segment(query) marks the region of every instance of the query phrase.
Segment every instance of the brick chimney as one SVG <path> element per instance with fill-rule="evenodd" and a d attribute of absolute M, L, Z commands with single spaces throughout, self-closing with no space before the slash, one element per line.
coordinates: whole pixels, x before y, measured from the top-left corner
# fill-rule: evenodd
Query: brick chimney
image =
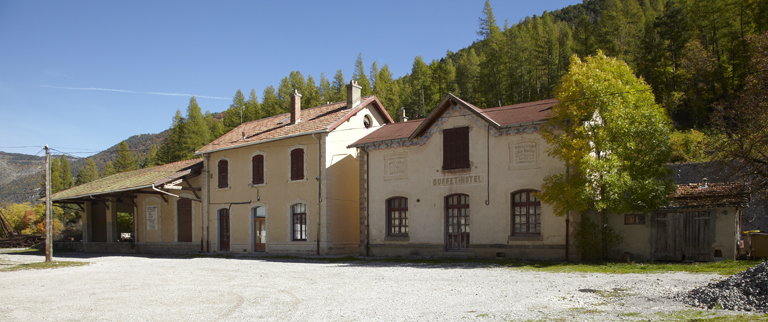
<path fill-rule="evenodd" d="M 301 121 L 301 96 L 295 88 L 292 94 L 290 95 L 291 99 L 291 103 L 290 110 L 291 115 L 290 124 L 296 124 Z"/>
<path fill-rule="evenodd" d="M 356 107 L 360 103 L 361 97 L 361 86 L 358 85 L 357 81 L 352 80 L 347 86 L 347 104 L 346 108 L 349 109 Z"/>
<path fill-rule="evenodd" d="M 402 111 L 399 121 L 402 122 L 406 122 L 408 121 L 408 117 L 406 115 L 405 107 L 401 107 L 401 111 Z"/>

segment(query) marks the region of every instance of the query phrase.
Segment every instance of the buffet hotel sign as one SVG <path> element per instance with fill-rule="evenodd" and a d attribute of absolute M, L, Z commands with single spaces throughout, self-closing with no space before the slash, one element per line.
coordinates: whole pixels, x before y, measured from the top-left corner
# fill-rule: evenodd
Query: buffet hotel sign
<path fill-rule="evenodd" d="M 432 187 L 447 186 L 466 185 L 475 184 L 479 184 L 484 182 L 484 175 L 461 175 L 459 176 L 454 176 L 435 178 L 432 179 Z"/>

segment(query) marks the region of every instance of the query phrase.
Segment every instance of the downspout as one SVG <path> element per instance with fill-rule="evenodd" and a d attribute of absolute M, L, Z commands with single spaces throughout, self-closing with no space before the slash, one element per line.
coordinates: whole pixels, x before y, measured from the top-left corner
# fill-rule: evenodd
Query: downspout
<path fill-rule="evenodd" d="M 570 211 L 566 211 L 565 228 L 565 262 L 569 261 L 569 231 L 570 221 L 569 214 L 570 216 Z M 570 166 L 566 165 L 566 182 L 568 181 L 569 175 L 569 167 Z"/>
<path fill-rule="evenodd" d="M 370 157 L 365 146 L 361 148 L 363 152 L 364 151 L 366 155 L 366 178 L 365 176 L 366 184 L 366 188 L 365 186 L 366 192 L 366 257 L 370 256 L 369 248 L 370 242 L 370 212 L 369 208 L 370 202 L 369 197 L 370 193 L 369 172 L 369 166 L 370 162 L 369 161 Z"/>
<path fill-rule="evenodd" d="M 312 133 L 312 137 L 318 141 L 318 174 L 316 178 L 318 185 L 318 211 L 316 247 L 316 255 L 320 255 L 320 247 L 321 225 L 321 204 L 322 200 L 321 191 L 322 193 L 321 187 L 322 181 L 321 183 L 322 163 L 322 152 L 321 137 L 315 137 L 315 133 Z"/>
<path fill-rule="evenodd" d="M 487 207 L 490 203 L 490 150 L 489 146 L 490 128 L 490 124 L 487 124 L 486 133 L 487 131 L 487 142 L 486 146 L 487 158 L 487 174 L 486 178 L 487 188 L 487 199 L 484 201 Z"/>
<path fill-rule="evenodd" d="M 202 203 L 201 229 L 205 226 L 204 236 L 201 236 L 201 252 L 203 251 L 204 241 L 205 239 L 205 252 L 210 252 L 209 227 L 209 215 L 210 193 L 210 175 L 209 168 L 210 158 L 210 154 L 203 154 L 204 162 L 204 167 L 203 171 L 204 175 L 203 184 L 204 185 L 203 190 L 205 195 L 204 200 Z"/>

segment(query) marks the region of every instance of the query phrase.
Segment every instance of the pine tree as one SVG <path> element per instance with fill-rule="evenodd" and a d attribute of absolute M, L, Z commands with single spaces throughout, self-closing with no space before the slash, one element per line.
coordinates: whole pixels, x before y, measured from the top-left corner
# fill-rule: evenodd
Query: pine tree
<path fill-rule="evenodd" d="M 281 105 L 282 103 L 278 97 L 273 86 L 269 85 L 264 89 L 262 97 L 262 108 L 266 116 L 271 116 L 281 114 L 286 112 Z"/>
<path fill-rule="evenodd" d="M 225 112 L 223 120 L 223 125 L 227 132 L 233 129 L 241 124 L 243 120 L 244 110 L 246 106 L 245 101 L 244 95 L 239 88 L 233 98 L 233 101 L 229 108 Z"/>
<path fill-rule="evenodd" d="M 249 95 L 249 97 L 245 102 L 245 108 L 243 112 L 243 122 L 247 122 L 255 120 L 262 118 L 262 113 L 261 106 L 256 95 L 255 89 L 252 89 Z M 212 137 L 212 139 L 219 137 L 217 135 L 216 137 Z"/>
<path fill-rule="evenodd" d="M 60 159 L 60 166 L 61 186 L 62 190 L 70 189 L 73 185 L 73 178 L 69 163 L 67 159 L 66 155 L 62 155 Z"/>
<path fill-rule="evenodd" d="M 105 166 L 102 174 L 101 177 L 107 177 L 116 174 L 117 172 L 111 161 L 107 161 L 105 164 Z"/>
<path fill-rule="evenodd" d="M 456 71 L 456 78 L 458 90 L 462 98 L 475 105 L 477 101 L 476 94 L 477 96 L 477 83 L 479 76 L 479 61 L 474 48 L 470 48 L 467 54 L 460 58 Z"/>
<path fill-rule="evenodd" d="M 358 85 L 361 86 L 361 96 L 366 96 L 371 95 L 372 91 L 371 84 L 367 77 L 365 72 L 361 54 L 360 52 L 355 63 L 355 68 L 352 79 L 358 82 Z"/>
<path fill-rule="evenodd" d="M 320 82 L 318 87 L 322 98 L 322 102 L 320 103 L 325 104 L 326 102 L 330 102 L 333 100 L 331 99 L 333 95 L 330 83 L 323 73 L 321 73 L 321 75 Z"/>
<path fill-rule="evenodd" d="M 375 95 L 376 80 L 378 76 L 379 69 L 376 61 L 374 61 L 371 66 L 369 74 L 369 80 L 371 85 L 372 93 L 374 93 Z"/>
<path fill-rule="evenodd" d="M 121 141 L 117 149 L 117 156 L 114 163 L 114 169 L 116 173 L 120 173 L 134 170 L 138 169 L 134 158 L 125 141 Z"/>
<path fill-rule="evenodd" d="M 75 185 L 81 185 L 95 180 L 99 178 L 99 174 L 97 166 L 94 160 L 90 158 L 88 158 L 85 165 L 79 172 L 75 181 Z"/>
<path fill-rule="evenodd" d="M 306 87 L 305 85 L 304 93 L 302 93 L 302 99 L 301 105 L 302 109 L 314 107 L 326 104 L 325 103 L 319 89 L 316 85 L 313 77 L 311 75 L 307 77 Z"/>
<path fill-rule="evenodd" d="M 331 94 L 328 100 L 331 102 L 340 102 L 346 100 L 346 82 L 341 69 L 339 69 L 334 76 L 333 81 L 331 87 Z"/>
<path fill-rule="evenodd" d="M 188 105 L 185 125 L 186 129 L 186 134 L 183 138 L 183 147 L 184 159 L 190 159 L 194 157 L 194 152 L 211 141 L 210 136 L 210 131 L 205 121 L 200 108 L 194 96 L 192 96 Z"/>
<path fill-rule="evenodd" d="M 157 160 L 158 164 L 165 164 L 183 160 L 183 140 L 186 131 L 185 126 L 185 121 L 182 116 L 180 110 L 177 110 L 172 122 L 172 123 L 169 133 L 163 141 L 157 153 Z"/>

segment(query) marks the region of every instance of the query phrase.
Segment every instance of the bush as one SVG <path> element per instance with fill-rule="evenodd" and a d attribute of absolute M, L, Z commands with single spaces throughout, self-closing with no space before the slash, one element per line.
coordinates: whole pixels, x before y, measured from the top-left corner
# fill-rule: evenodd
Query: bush
<path fill-rule="evenodd" d="M 588 217 L 585 214 L 577 225 L 575 231 L 574 236 L 577 242 L 577 249 L 582 255 L 583 260 L 590 261 L 605 260 L 607 256 L 608 250 L 622 242 L 623 238 L 615 232 L 612 228 L 607 225 L 601 228 L 599 224 L 593 221 Z M 606 248 L 604 253 L 602 245 L 604 240 Z"/>

